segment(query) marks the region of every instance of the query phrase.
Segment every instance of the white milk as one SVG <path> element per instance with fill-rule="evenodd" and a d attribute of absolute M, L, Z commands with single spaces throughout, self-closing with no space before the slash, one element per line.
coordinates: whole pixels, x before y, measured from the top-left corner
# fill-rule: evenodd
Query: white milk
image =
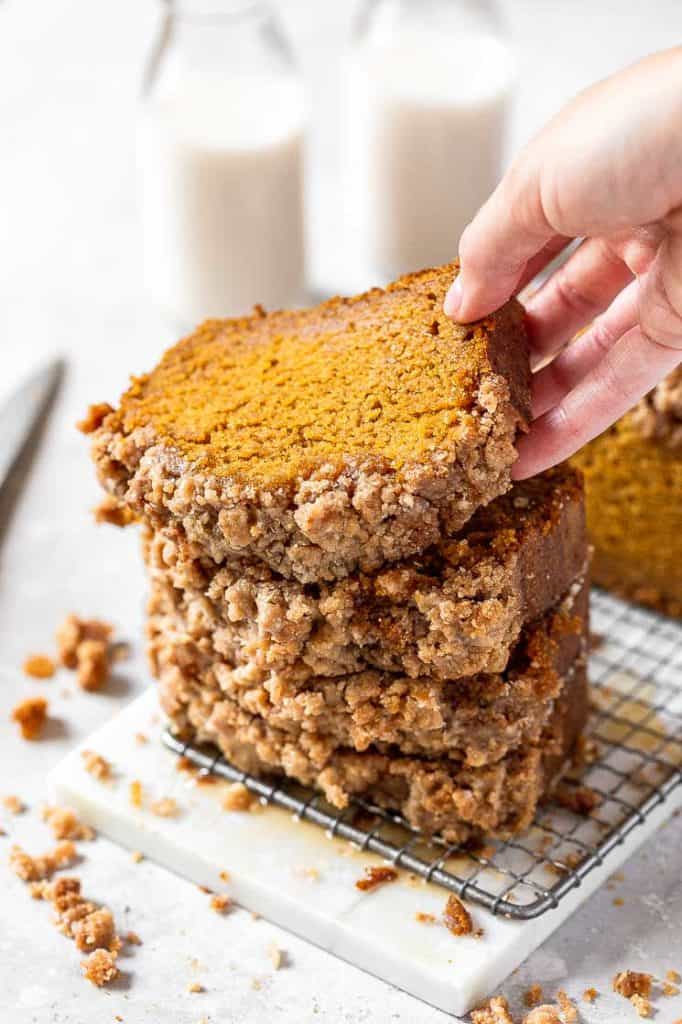
<path fill-rule="evenodd" d="M 488 35 L 462 35 L 403 28 L 383 43 L 362 43 L 349 58 L 348 69 L 347 180 L 348 218 L 351 228 L 351 249 L 383 279 L 406 271 L 451 260 L 456 254 L 460 233 L 499 180 L 512 72 L 510 54 L 502 42 Z"/>
<path fill-rule="evenodd" d="M 187 328 L 205 318 L 247 313 L 256 302 L 271 308 L 300 302 L 304 286 L 302 185 L 303 163 L 303 103 L 297 83 L 283 76 L 230 78 L 217 75 L 195 73 L 186 75 L 174 91 L 144 100 L 140 116 L 138 149 L 142 184 L 142 210 L 146 282 L 157 305 Z"/>

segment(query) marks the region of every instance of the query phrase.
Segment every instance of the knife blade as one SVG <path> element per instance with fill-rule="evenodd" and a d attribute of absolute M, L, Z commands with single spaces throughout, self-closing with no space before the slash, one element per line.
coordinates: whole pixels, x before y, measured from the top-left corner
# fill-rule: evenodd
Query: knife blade
<path fill-rule="evenodd" d="M 57 359 L 39 369 L 0 405 L 0 493 L 6 485 L 28 442 L 52 400 L 62 374 L 64 365 L 62 360 Z"/>

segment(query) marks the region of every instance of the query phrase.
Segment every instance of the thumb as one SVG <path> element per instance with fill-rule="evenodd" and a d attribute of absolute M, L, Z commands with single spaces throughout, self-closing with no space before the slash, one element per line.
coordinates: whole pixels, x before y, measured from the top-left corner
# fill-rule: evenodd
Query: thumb
<path fill-rule="evenodd" d="M 461 271 L 445 299 L 445 313 L 465 323 L 481 318 L 501 306 L 525 283 L 526 265 L 549 245 L 545 263 L 567 242 L 564 238 L 557 244 L 557 234 L 545 216 L 541 199 L 539 178 L 532 161 L 523 161 L 524 174 L 510 171 L 462 234 L 459 247 Z"/>

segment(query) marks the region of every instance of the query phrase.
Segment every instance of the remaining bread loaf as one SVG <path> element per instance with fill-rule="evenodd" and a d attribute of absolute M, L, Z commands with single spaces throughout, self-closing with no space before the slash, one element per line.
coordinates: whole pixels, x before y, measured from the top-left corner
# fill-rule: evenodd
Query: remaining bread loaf
<path fill-rule="evenodd" d="M 611 428 L 584 448 L 572 459 L 586 477 L 588 525 L 594 548 L 593 575 L 594 581 L 621 595 L 674 616 L 682 617 L 682 366 Z"/>

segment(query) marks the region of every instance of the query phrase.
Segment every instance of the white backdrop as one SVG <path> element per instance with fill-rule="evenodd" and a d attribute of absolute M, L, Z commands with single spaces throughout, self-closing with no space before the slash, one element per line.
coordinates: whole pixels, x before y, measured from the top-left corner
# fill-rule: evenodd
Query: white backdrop
<path fill-rule="evenodd" d="M 0 541 L 0 793 L 15 791 L 34 804 L 43 798 L 44 771 L 74 742 L 148 682 L 140 650 L 144 585 L 132 537 L 92 526 L 88 512 L 98 495 L 83 441 L 72 425 L 90 401 L 117 398 L 129 372 L 146 369 L 173 335 L 148 306 L 141 291 L 134 180 L 133 119 L 142 63 L 157 16 L 156 3 L 144 0 L 4 0 L 0 14 L 0 394 L 49 352 L 60 351 L 69 357 L 68 379 L 8 535 Z M 75 1024 L 109 1022 L 119 1013 L 128 1024 L 247 1022 L 359 1021 L 446 1022 L 441 1014 L 239 911 L 222 919 L 206 910 L 206 897 L 148 864 L 132 865 L 128 856 L 100 841 L 88 849 L 83 872 L 89 892 L 109 899 L 118 917 L 141 934 L 145 943 L 128 964 L 130 988 L 100 994 L 78 978 L 76 951 L 49 924 L 46 908 L 30 901 L 20 884 L 4 875 L 7 840 L 0 838 L 0 1021 Z M 610 977 L 623 966 L 660 972 L 681 964 L 670 957 L 682 934 L 682 886 L 679 869 L 682 822 L 680 818 L 629 865 L 618 891 L 626 905 L 613 907 L 613 892 L 603 891 L 547 944 L 507 985 L 515 1001 L 532 980 L 553 990 L 560 981 L 574 994 L 593 984 L 604 995 L 582 1015 L 589 1024 L 619 1020 L 631 1010 L 608 993 Z M 677 0 L 514 0 L 506 5 L 522 71 L 511 146 L 515 146 L 577 88 L 643 53 L 682 40 L 682 4 Z M 33 687 L 17 670 L 27 652 L 49 648 L 54 624 L 70 609 L 111 618 L 136 645 L 136 658 L 109 694 L 63 696 L 63 683 L 46 684 L 58 726 L 49 740 L 30 746 L 20 743 L 6 716 L 13 702 Z M 314 88 L 316 117 L 332 109 L 334 52 L 346 29 L 352 5 L 334 0 L 281 0 L 281 7 Z M 292 967 L 269 978 L 260 993 L 251 988 L 252 977 L 269 975 L 266 948 L 273 939 L 290 953 Z M 314 153 L 322 194 L 334 161 L 334 134 L 317 135 Z M 48 846 L 46 829 L 27 816 L 10 824 L 33 850 Z M 201 961 L 205 995 L 185 994 L 192 957 Z M 656 1017 L 660 1024 L 682 1017 L 681 1001 L 669 1000 Z M 324 204 L 315 213 L 317 253 L 325 247 Z"/>

